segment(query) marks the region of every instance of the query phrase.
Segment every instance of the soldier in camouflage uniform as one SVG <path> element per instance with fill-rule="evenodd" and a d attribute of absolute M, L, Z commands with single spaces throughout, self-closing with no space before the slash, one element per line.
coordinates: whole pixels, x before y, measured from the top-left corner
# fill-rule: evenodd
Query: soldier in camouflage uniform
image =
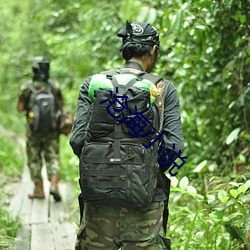
<path fill-rule="evenodd" d="M 159 182 L 152 202 L 148 207 L 141 209 L 136 209 L 112 206 L 112 202 L 109 206 L 91 204 L 87 202 L 84 203 L 81 194 L 79 197 L 79 202 L 81 214 L 81 225 L 77 237 L 75 250 L 95 250 L 99 249 L 108 250 L 137 250 L 141 249 L 154 250 L 162 250 L 170 249 L 170 240 L 166 238 L 166 225 L 168 214 L 167 206 L 170 186 L 170 182 L 163 173 L 162 178 Z M 126 74 L 139 74 L 142 72 L 150 73 L 155 65 L 157 59 L 160 44 L 157 30 L 148 23 L 136 22 L 128 23 L 116 34 L 122 38 L 123 43 L 120 51 L 125 60 L 125 64 L 124 68 L 118 71 L 126 72 Z M 164 105 L 163 119 L 164 147 L 171 153 L 168 157 L 174 155 L 172 149 L 173 143 L 175 146 L 175 152 L 183 151 L 184 145 L 180 115 L 180 108 L 177 90 L 171 82 L 162 79 L 161 84 L 162 98 L 158 105 Z M 75 154 L 80 158 L 82 150 L 85 145 L 84 137 L 87 121 L 87 116 L 91 103 L 88 93 L 89 88 L 92 77 L 90 75 L 83 83 L 79 91 L 76 115 L 70 139 L 70 144 Z M 165 182 L 162 186 L 163 180 L 165 176 Z"/>
<path fill-rule="evenodd" d="M 139 249 L 158 250 L 165 250 L 170 249 L 170 243 L 169 239 L 166 239 L 162 224 L 162 217 L 164 204 L 161 202 L 153 202 L 150 207 L 138 210 L 125 208 L 115 208 L 108 206 L 103 206 L 93 205 L 86 203 L 84 207 L 84 214 L 77 237 L 75 249 L 78 250 L 95 250 L 99 249 L 108 250 L 117 250 L 121 248 L 123 250 L 135 250 Z"/>
<path fill-rule="evenodd" d="M 43 157 L 46 165 L 48 179 L 49 179 L 51 184 L 50 191 L 56 201 L 61 201 L 61 196 L 58 189 L 58 183 L 60 179 L 60 167 L 59 144 L 59 132 L 56 130 L 50 131 L 46 133 L 34 133 L 30 127 L 27 122 L 26 130 L 26 134 L 27 140 L 26 145 L 26 149 L 28 164 L 32 181 L 34 181 L 35 187 L 34 192 L 28 195 L 30 199 L 36 198 L 41 199 L 45 198 L 43 186 L 43 182 L 41 173 L 43 164 Z M 52 87 L 52 91 L 55 96 L 60 110 L 63 106 L 63 97 L 58 83 L 53 81 L 53 82 L 49 80 L 49 63 L 48 59 L 40 57 L 36 57 L 31 60 L 32 67 L 34 75 L 33 76 L 32 86 L 36 89 L 45 89 L 48 87 L 48 83 L 50 83 Z M 27 84 L 26 84 L 21 87 L 21 92 L 18 98 L 18 104 L 17 106 L 18 112 L 26 112 L 26 117 L 28 112 L 32 93 Z"/>

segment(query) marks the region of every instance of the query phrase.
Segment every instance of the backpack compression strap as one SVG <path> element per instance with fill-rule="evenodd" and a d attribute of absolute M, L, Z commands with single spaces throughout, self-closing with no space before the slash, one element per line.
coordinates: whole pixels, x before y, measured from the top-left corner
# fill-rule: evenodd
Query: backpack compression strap
<path fill-rule="evenodd" d="M 121 137 L 122 139 L 124 135 L 124 134 L 121 129 L 121 124 L 119 123 L 115 123 L 115 126 L 113 134 L 114 144 L 113 142 L 114 159 L 114 163 L 121 162 L 122 160 L 120 154 Z M 117 95 L 118 94 L 121 96 L 131 87 L 138 81 L 138 77 L 137 79 L 136 77 L 132 79 L 125 85 L 118 84 L 117 79 L 113 77 L 112 76 L 111 81 L 114 89 L 118 88 L 117 89 L 118 91 Z M 119 105 L 115 108 L 119 109 Z M 136 160 L 135 158 L 134 160 Z"/>

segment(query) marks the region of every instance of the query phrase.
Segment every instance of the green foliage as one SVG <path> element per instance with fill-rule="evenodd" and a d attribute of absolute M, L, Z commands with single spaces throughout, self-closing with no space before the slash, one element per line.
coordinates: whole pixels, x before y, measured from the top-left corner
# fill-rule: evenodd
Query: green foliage
<path fill-rule="evenodd" d="M 24 153 L 21 146 L 17 141 L 18 141 L 17 137 L 13 134 L 8 134 L 9 131 L 5 130 L 0 126 L 1 133 L 0 138 L 1 143 L 0 144 L 0 188 L 1 192 L 0 197 L 0 249 L 10 249 L 10 244 L 14 241 L 17 231 L 20 226 L 20 222 L 18 218 L 13 218 L 5 209 L 6 203 L 5 205 L 4 201 L 6 199 L 6 195 L 2 189 L 9 181 L 13 182 L 14 179 L 18 179 L 15 177 L 20 177 L 23 169 L 24 161 L 23 155 Z"/>
<path fill-rule="evenodd" d="M 9 215 L 7 211 L 0 207 L 0 249 L 10 249 L 11 245 L 13 242 L 15 238 L 17 231 L 18 230 L 20 226 L 20 222 L 17 218 L 13 218 Z"/>
<path fill-rule="evenodd" d="M 0 173 L 2 173 L 7 176 L 20 176 L 22 172 L 24 162 L 23 151 L 20 144 L 17 143 L 17 138 L 5 137 L 7 136 L 0 135 L 0 142 L 1 140 L 0 149 Z M 1 133 L 3 131 L 0 126 Z"/>
<path fill-rule="evenodd" d="M 247 1 L 193 1 L 177 1 L 173 3 L 158 0 L 153 3 L 149 1 L 124 1 L 122 5 L 123 15 L 120 16 L 125 19 L 144 21 L 149 21 L 148 13 L 152 13 L 150 20 L 158 29 L 161 36 L 161 45 L 160 60 L 156 70 L 157 73 L 173 81 L 179 91 L 182 112 L 183 128 L 186 145 L 185 153 L 191 160 L 186 166 L 187 171 L 183 170 L 183 176 L 188 174 L 189 170 L 205 160 L 211 165 L 216 165 L 218 173 L 222 171 L 229 172 L 238 166 L 235 159 L 242 155 L 248 163 L 250 159 L 250 153 L 248 149 L 249 140 L 241 134 L 249 133 L 249 112 L 250 88 L 248 81 L 250 74 L 249 65 L 249 34 L 248 29 L 250 13 Z M 226 143 L 232 131 L 238 131 L 234 141 L 233 145 Z"/>
<path fill-rule="evenodd" d="M 192 185 L 187 177 L 183 177 L 179 182 L 176 177 L 171 178 L 172 183 L 170 199 L 170 207 L 169 230 L 167 234 L 173 239 L 172 245 L 173 249 L 241 249 L 241 246 L 249 247 L 246 236 L 246 232 L 250 230 L 249 225 L 250 212 L 249 209 L 250 195 L 247 191 L 250 187 L 250 181 L 243 176 L 233 179 L 214 176 L 208 181 L 205 194 L 199 194 L 196 188 Z"/>
<path fill-rule="evenodd" d="M 247 31 L 247 24 L 243 16 L 250 15 L 243 4 L 241 8 L 235 4 L 229 5 L 226 1 L 223 5 L 213 4 L 209 1 L 185 1 L 185 3 L 181 4 L 179 9 L 171 5 L 164 9 L 165 18 L 163 28 L 167 27 L 167 31 L 162 30 L 165 38 L 162 50 L 163 60 L 158 71 L 173 80 L 176 84 L 179 90 L 182 107 L 182 116 L 184 128 L 184 133 L 186 141 L 186 154 L 192 159 L 192 163 L 198 164 L 204 160 L 208 160 L 218 165 L 218 171 L 224 170 L 224 165 L 229 165 L 233 168 L 233 157 L 239 154 L 241 150 L 246 148 L 250 142 L 241 137 L 237 143 L 237 147 L 232 148 L 232 152 L 227 145 L 226 139 L 233 130 L 238 127 L 244 130 L 246 126 L 244 122 L 240 100 L 243 89 L 247 88 L 247 76 L 249 76 L 249 68 L 245 67 L 244 63 L 248 56 L 246 50 L 249 46 L 246 41 Z M 249 158 L 249 152 L 245 152 L 245 157 Z M 242 37 L 240 42 L 238 37 Z M 223 111 L 228 109 L 228 113 Z M 184 175 L 189 173 L 185 172 Z"/>
<path fill-rule="evenodd" d="M 3 174 L 1 168 L 0 170 L 0 185 L 1 189 L 0 196 L 0 249 L 7 250 L 11 249 L 12 244 L 14 241 L 16 234 L 19 229 L 21 225 L 20 221 L 18 217 L 14 217 L 10 215 L 6 208 L 6 204 L 8 203 L 8 195 L 3 188 L 7 185 L 9 181 L 13 182 L 13 180 L 17 178 L 11 177 L 7 177 Z"/>
<path fill-rule="evenodd" d="M 67 136 L 61 136 L 60 139 L 60 146 L 61 166 L 61 171 L 63 180 L 73 183 L 76 189 L 79 189 L 78 183 L 79 175 L 78 167 L 79 165 L 79 161 L 77 157 L 75 156 L 73 156 L 73 152 L 69 146 L 69 137 Z"/>

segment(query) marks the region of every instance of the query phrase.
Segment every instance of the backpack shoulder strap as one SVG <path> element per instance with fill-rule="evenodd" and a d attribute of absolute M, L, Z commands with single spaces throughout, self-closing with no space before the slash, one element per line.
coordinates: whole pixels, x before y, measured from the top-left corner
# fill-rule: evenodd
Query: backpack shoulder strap
<path fill-rule="evenodd" d="M 140 72 L 140 73 L 136 75 L 139 77 L 143 77 L 141 78 L 146 79 L 154 83 L 155 84 L 156 84 L 162 80 L 163 78 L 159 76 L 156 76 L 156 75 L 144 72 Z M 106 70 L 108 71 L 103 71 L 100 73 L 111 77 L 112 77 L 117 74 L 120 74 L 120 72 L 116 70 Z"/>
<path fill-rule="evenodd" d="M 119 72 L 115 70 L 106 70 L 108 71 L 103 71 L 99 73 L 102 74 L 103 74 L 110 78 L 111 78 L 115 75 L 120 73 Z"/>
<path fill-rule="evenodd" d="M 61 108 L 60 103 L 58 95 L 58 90 L 56 86 L 57 82 L 52 80 L 50 80 L 48 81 L 48 85 L 47 89 L 49 92 L 50 93 L 51 93 L 54 98 L 55 103 L 56 105 L 56 109 L 58 110 L 62 110 L 62 106 Z M 59 90 L 60 92 L 60 89 Z"/>
<path fill-rule="evenodd" d="M 158 85 L 156 84 L 163 80 L 163 78 L 159 76 L 153 75 L 155 74 L 151 74 L 144 72 L 140 72 L 138 75 L 138 76 L 143 78 L 144 79 L 148 80 L 152 82 L 156 85 Z"/>
<path fill-rule="evenodd" d="M 114 88 L 114 90 L 117 86 L 119 90 L 121 89 L 122 89 L 122 93 L 120 93 L 120 90 L 119 93 L 122 94 L 124 93 L 131 87 L 139 80 L 138 77 L 135 76 L 135 78 L 131 79 L 127 84 L 123 86 L 124 85 L 119 85 L 119 84 L 115 78 L 112 76 L 118 75 L 116 74 L 120 74 L 120 72 L 115 70 L 110 70 L 106 71 L 102 71 L 101 74 L 103 74 L 107 76 L 112 82 Z"/>
<path fill-rule="evenodd" d="M 127 83 L 128 84 L 124 85 L 119 84 L 116 78 L 112 77 L 111 79 L 111 83 L 113 84 L 114 89 L 118 88 L 118 93 L 123 95 L 126 91 L 136 83 L 139 79 L 136 77 L 127 82 Z"/>
<path fill-rule="evenodd" d="M 32 83 L 29 83 L 26 85 L 29 90 L 33 93 L 36 94 L 45 90 L 40 89 L 36 89 L 33 85 Z M 47 91 L 48 90 L 51 92 L 53 92 L 54 87 L 53 89 L 53 83 L 49 82 L 48 83 Z"/>
<path fill-rule="evenodd" d="M 47 84 L 48 84 L 47 91 L 48 89 L 51 93 L 52 91 L 52 94 L 56 95 L 55 94 L 57 88 L 56 87 L 56 82 L 51 80 L 49 80 Z"/>
<path fill-rule="evenodd" d="M 163 79 L 162 77 L 154 75 L 155 74 L 151 74 L 144 72 L 140 72 L 138 75 L 138 76 L 144 78 L 142 79 L 146 79 L 152 82 L 157 86 L 157 84 L 161 82 Z M 163 126 L 164 109 L 164 100 L 162 97 L 162 103 L 161 112 L 159 109 L 158 105 L 157 108 L 158 113 L 160 111 L 160 119 L 159 126 L 159 131 L 161 131 Z"/>
<path fill-rule="evenodd" d="M 51 89 L 56 89 L 57 87 L 56 86 L 57 82 L 53 80 L 48 80 L 47 84 L 49 85 L 47 86 L 53 88 Z"/>
<path fill-rule="evenodd" d="M 28 82 L 27 87 L 31 92 L 35 94 L 39 92 L 40 91 L 36 89 L 32 84 L 33 83 L 29 83 Z"/>

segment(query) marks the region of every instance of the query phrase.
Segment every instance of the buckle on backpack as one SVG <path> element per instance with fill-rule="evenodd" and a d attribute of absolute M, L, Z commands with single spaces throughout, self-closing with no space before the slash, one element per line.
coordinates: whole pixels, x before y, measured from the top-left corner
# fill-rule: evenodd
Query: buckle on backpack
<path fill-rule="evenodd" d="M 121 158 L 110 158 L 110 163 L 120 163 L 121 162 Z"/>

